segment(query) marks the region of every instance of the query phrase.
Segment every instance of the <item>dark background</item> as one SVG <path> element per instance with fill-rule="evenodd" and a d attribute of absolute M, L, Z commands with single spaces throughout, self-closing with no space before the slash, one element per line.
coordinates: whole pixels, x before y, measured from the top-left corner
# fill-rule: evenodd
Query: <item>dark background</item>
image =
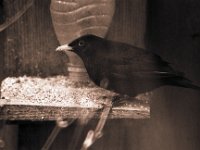
<path fill-rule="evenodd" d="M 159 54 L 166 60 L 171 62 L 172 66 L 180 71 L 184 72 L 189 79 L 193 80 L 195 84 L 200 85 L 200 0 L 116 0 L 116 11 L 107 38 L 125 42 L 140 47 L 144 47 Z M 155 90 L 151 102 L 151 119 L 145 120 L 109 120 L 106 125 L 104 131 L 104 136 L 93 145 L 91 149 L 106 150 L 179 150 L 200 150 L 200 93 L 196 91 L 188 89 L 173 87 L 163 87 Z M 65 63 L 65 57 L 53 51 L 59 44 L 54 33 L 49 10 L 50 0 L 35 0 L 33 6 L 16 22 L 0 33 L 0 69 L 1 79 L 10 76 L 29 75 L 50 76 L 60 74 L 67 74 Z M 19 149 L 39 149 L 44 143 L 54 124 L 49 122 L 37 123 L 23 123 L 19 125 Z M 27 1 L 24 0 L 5 0 L 0 2 L 0 22 L 2 23 L 21 9 Z M 62 132 L 53 144 L 52 149 L 64 149 L 73 142 L 72 134 L 77 125 L 74 124 Z M 94 120 L 87 126 L 93 126 L 96 121 Z"/>

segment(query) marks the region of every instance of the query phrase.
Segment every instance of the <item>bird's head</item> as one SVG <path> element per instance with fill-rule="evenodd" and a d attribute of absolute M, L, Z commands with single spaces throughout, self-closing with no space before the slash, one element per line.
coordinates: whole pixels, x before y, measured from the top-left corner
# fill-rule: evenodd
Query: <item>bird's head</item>
<path fill-rule="evenodd" d="M 77 54 L 81 57 L 85 57 L 86 55 L 86 57 L 92 55 L 95 51 L 96 47 L 100 46 L 101 43 L 102 45 L 103 38 L 90 34 L 86 35 L 85 35 L 78 38 L 74 40 L 68 44 L 62 45 L 57 48 L 56 51 L 63 51 L 68 52 L 66 51 L 71 51 Z"/>

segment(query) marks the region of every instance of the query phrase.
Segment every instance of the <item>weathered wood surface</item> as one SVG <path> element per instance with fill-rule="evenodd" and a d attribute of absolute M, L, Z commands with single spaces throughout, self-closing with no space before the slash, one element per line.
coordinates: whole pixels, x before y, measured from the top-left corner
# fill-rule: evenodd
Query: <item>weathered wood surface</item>
<path fill-rule="evenodd" d="M 67 74 L 67 67 L 64 63 L 68 61 L 67 56 L 60 55 L 54 51 L 59 44 L 57 40 L 54 32 L 49 10 L 50 6 L 50 0 L 34 0 L 30 8 L 17 20 L 11 25 L 3 31 L 4 35 L 1 39 L 3 47 L 0 53 L 2 58 L 1 60 L 3 65 L 2 68 L 4 72 L 4 76 L 18 76 L 26 74 L 27 75 L 33 75 L 48 76 L 58 74 Z M 16 14 L 21 12 L 29 1 L 25 0 L 5 0 L 2 2 L 3 8 L 3 15 L 5 20 L 9 20 L 13 18 Z M 3 42 L 2 38 L 6 38 Z"/>
<path fill-rule="evenodd" d="M 111 100 L 117 94 L 103 89 L 96 86 L 92 83 L 88 81 L 82 83 L 69 80 L 69 78 L 64 76 L 58 76 L 46 78 L 34 77 L 30 77 L 25 76 L 21 77 L 9 77 L 2 81 L 1 88 L 1 95 L 0 104 L 1 108 L 0 117 L 1 119 L 12 120 L 55 120 L 59 117 L 68 118 L 75 118 L 79 117 L 84 116 L 87 111 L 91 112 L 96 112 L 96 115 L 93 117 L 99 117 L 101 110 L 106 103 L 106 99 L 108 98 Z M 143 95 L 134 99 L 129 102 L 124 103 L 113 108 L 110 114 L 109 118 L 132 118 L 136 119 L 141 118 L 149 118 L 150 114 L 149 101 L 148 96 Z"/>
<path fill-rule="evenodd" d="M 75 107 L 77 108 L 63 107 L 44 106 L 30 105 L 16 105 L 9 104 L 11 105 L 4 104 L 6 105 L 1 106 L 0 119 L 9 120 L 23 120 L 40 121 L 55 120 L 59 117 L 66 118 L 78 118 L 82 116 L 84 117 L 84 113 L 81 112 L 86 112 L 88 111 L 92 113 L 92 112 L 96 111 L 94 118 L 98 118 L 100 115 L 102 111 L 96 108 L 91 108 Z M 113 119 L 120 118 L 142 119 L 150 118 L 149 112 L 149 108 L 143 105 L 139 105 L 138 107 L 114 107 L 110 113 L 109 118 Z"/>

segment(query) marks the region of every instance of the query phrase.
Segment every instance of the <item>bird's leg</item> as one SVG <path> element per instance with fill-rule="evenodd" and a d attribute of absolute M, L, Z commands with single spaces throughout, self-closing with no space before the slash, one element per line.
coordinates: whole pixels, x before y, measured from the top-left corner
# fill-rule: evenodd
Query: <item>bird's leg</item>
<path fill-rule="evenodd" d="M 103 128 L 108 117 L 110 111 L 112 107 L 112 102 L 109 98 L 108 100 L 107 98 L 106 103 L 103 108 L 103 111 L 100 117 L 100 119 L 97 125 L 95 130 L 90 130 L 87 135 L 82 146 L 81 150 L 86 150 L 97 140 L 102 137 L 103 133 L 102 132 Z"/>

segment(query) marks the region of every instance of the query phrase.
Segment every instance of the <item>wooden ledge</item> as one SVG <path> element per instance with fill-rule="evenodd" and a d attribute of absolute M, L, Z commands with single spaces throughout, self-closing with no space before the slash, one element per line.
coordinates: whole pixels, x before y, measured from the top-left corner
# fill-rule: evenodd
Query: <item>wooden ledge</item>
<path fill-rule="evenodd" d="M 68 118 L 75 118 L 79 117 L 84 116 L 86 112 L 96 112 L 94 117 L 98 118 L 101 112 L 101 109 L 105 103 L 105 99 L 103 99 L 103 96 L 110 98 L 116 94 L 95 86 L 91 83 L 79 83 L 71 81 L 67 77 L 63 76 L 59 76 L 46 78 L 32 77 L 19 77 L 18 78 L 12 77 L 6 78 L 2 83 L 1 88 L 0 111 L 0 119 L 11 120 L 30 120 L 34 121 L 45 120 L 55 120 L 59 117 Z M 130 102 L 127 102 L 122 105 L 117 107 L 113 107 L 108 117 L 112 119 L 117 118 L 124 118 L 141 119 L 150 118 L 150 111 L 149 100 L 145 97 L 149 96 L 141 96 L 139 101 L 137 98 Z"/>
<path fill-rule="evenodd" d="M 76 118 L 81 116 L 82 114 L 84 117 L 84 112 L 88 111 L 91 112 L 97 111 L 96 112 L 95 118 L 96 116 L 98 118 L 101 112 L 101 109 L 97 108 L 87 107 L 68 107 L 41 105 L 37 105 L 13 104 L 7 104 L 3 102 L 5 101 L 1 99 L 0 106 L 1 104 L 0 118 L 0 119 L 11 120 L 30 120 L 34 121 L 45 120 L 55 120 L 59 117 L 66 118 Z M 145 104 L 139 104 L 139 102 L 132 102 L 136 104 L 134 104 L 126 106 L 114 107 L 111 111 L 109 117 L 113 119 L 122 118 L 143 119 L 151 117 L 150 116 L 149 107 L 144 105 Z"/>

